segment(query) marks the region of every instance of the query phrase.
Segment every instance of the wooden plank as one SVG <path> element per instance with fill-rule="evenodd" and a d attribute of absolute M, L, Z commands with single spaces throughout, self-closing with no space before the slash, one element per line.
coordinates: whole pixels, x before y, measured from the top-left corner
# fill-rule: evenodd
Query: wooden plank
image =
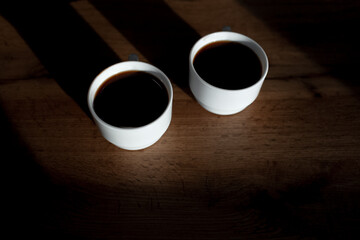
<path fill-rule="evenodd" d="M 199 37 L 227 25 L 232 25 L 234 30 L 250 35 L 263 46 L 270 58 L 270 71 L 257 100 L 241 113 L 231 116 L 218 116 L 204 111 L 174 73 L 188 74 L 186 68 L 171 72 L 174 90 L 173 118 L 167 133 L 154 145 L 142 151 L 127 151 L 119 149 L 104 140 L 94 124 L 73 95 L 59 84 L 58 75 L 54 75 L 41 64 L 48 57 L 39 54 L 20 30 L 15 28 L 7 17 L 9 13 L 0 18 L 0 103 L 1 109 L 0 116 L 5 183 L 4 194 L 8 229 L 14 237 L 25 234 L 40 238 L 129 239 L 357 239 L 360 211 L 360 120 L 358 86 L 331 71 L 345 53 L 333 51 L 328 62 L 323 59 L 322 51 L 314 52 L 315 58 L 306 50 L 315 47 L 306 41 L 298 42 L 286 36 L 284 20 L 305 24 L 307 20 L 295 15 L 284 15 L 286 9 L 295 10 L 291 4 L 284 1 L 276 1 L 268 8 L 282 10 L 280 15 L 266 13 L 265 1 L 168 1 L 153 1 L 159 14 L 166 10 L 168 15 L 160 15 L 155 19 L 169 18 L 181 29 L 191 28 Z M 84 21 L 78 26 L 89 25 L 79 32 L 92 31 L 106 43 L 93 51 L 104 49 L 115 58 L 123 59 L 131 52 L 137 53 L 143 61 L 154 62 L 153 50 L 141 51 L 140 41 L 133 42 L 117 22 L 121 18 L 107 15 L 118 11 L 110 2 L 80 1 L 71 3 L 72 13 Z M 302 12 L 312 14 L 323 9 L 318 8 L 321 1 L 295 1 Z M 354 5 L 341 5 L 343 10 L 351 12 Z M 146 29 L 139 28 L 134 32 L 140 36 Z M 340 2 L 327 0 L 331 8 Z M 129 2 L 125 1 L 121 6 L 132 8 Z M 271 25 L 263 20 L 270 16 L 272 20 Z M 280 29 L 273 27 L 279 23 L 283 24 Z M 344 44 L 340 38 L 336 44 Z M 355 19 L 351 13 L 349 19 Z"/>

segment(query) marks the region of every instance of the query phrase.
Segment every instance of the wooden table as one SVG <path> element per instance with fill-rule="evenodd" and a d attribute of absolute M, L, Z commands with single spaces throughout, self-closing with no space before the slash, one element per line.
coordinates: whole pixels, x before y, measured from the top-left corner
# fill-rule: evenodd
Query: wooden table
<path fill-rule="evenodd" d="M 360 222 L 360 138 L 359 37 L 360 1 L 322 0 L 267 1 L 263 0 L 165 0 L 108 1 L 48 1 L 44 3 L 14 3 L 0 6 L 0 89 L 1 143 L 3 218 L 7 223 L 5 227 L 14 239 L 21 236 L 49 239 L 358 239 Z M 174 90 L 173 118 L 167 133 L 154 145 L 142 151 L 128 151 L 119 149 L 104 140 L 90 117 L 86 105 L 86 94 L 90 83 L 101 70 L 114 63 L 125 60 L 130 53 L 137 53 L 142 61 L 149 62 L 162 69 L 172 81 Z M 217 116 L 201 108 L 189 91 L 187 75 L 188 53 L 198 38 L 227 26 L 256 40 L 267 52 L 270 64 L 269 74 L 256 101 L 241 113 L 231 116 Z"/>

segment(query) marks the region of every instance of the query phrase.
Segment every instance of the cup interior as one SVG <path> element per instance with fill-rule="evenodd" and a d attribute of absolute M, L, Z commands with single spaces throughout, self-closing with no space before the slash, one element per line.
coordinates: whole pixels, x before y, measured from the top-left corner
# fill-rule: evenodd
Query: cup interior
<path fill-rule="evenodd" d="M 191 50 L 190 55 L 190 66 L 193 72 L 195 72 L 200 79 L 207 84 L 211 85 L 203 80 L 198 74 L 195 69 L 193 62 L 196 55 L 203 47 L 212 43 L 220 41 L 229 41 L 241 43 L 242 45 L 246 46 L 252 50 L 258 57 L 260 61 L 261 65 L 262 73 L 261 71 L 261 76 L 257 81 L 261 81 L 267 74 L 269 66 L 268 65 L 268 60 L 267 56 L 265 52 L 259 44 L 250 38 L 246 36 L 239 33 L 232 32 L 226 31 L 216 32 L 205 36 L 197 41 Z M 256 82 L 252 85 L 254 85 L 258 82 Z M 211 86 L 218 88 L 212 85 Z"/>
<path fill-rule="evenodd" d="M 135 61 L 125 61 L 127 62 L 122 62 L 111 66 L 102 71 L 94 80 L 91 85 L 89 89 L 88 96 L 88 106 L 91 113 L 96 120 L 102 124 L 110 127 L 117 128 L 121 128 L 119 127 L 113 126 L 106 122 L 98 116 L 93 107 L 95 97 L 98 90 L 102 85 L 106 81 L 113 76 L 122 72 L 133 71 L 140 71 L 148 73 L 154 76 L 162 82 L 166 88 L 168 96 L 168 102 L 166 107 L 162 114 L 156 118 L 159 119 L 163 113 L 164 114 L 170 106 L 173 99 L 173 92 L 170 80 L 167 77 L 161 70 L 149 64 L 143 62 Z M 136 127 L 139 128 L 146 126 L 147 125 Z M 148 125 L 152 123 L 146 124 Z"/>

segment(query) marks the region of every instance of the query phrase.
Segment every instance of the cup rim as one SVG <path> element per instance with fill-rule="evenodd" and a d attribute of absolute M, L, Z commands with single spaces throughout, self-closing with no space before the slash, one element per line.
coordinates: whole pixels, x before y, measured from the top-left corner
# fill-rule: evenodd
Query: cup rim
<path fill-rule="evenodd" d="M 124 62 L 117 63 L 110 66 L 101 71 L 94 79 L 91 84 L 88 91 L 87 98 L 88 107 L 92 116 L 99 122 L 103 125 L 114 130 L 120 131 L 136 131 L 144 129 L 149 127 L 154 124 L 168 112 L 171 107 L 173 99 L 173 90 L 171 82 L 164 72 L 158 68 L 148 63 L 143 62 L 139 61 L 122 61 Z M 121 65 L 126 65 L 128 64 L 136 64 L 140 66 L 145 66 L 151 68 L 158 73 L 163 76 L 166 82 L 168 82 L 168 87 L 165 83 L 166 90 L 170 93 L 169 98 L 167 105 L 165 109 L 156 119 L 149 123 L 138 127 L 118 127 L 110 124 L 106 122 L 99 117 L 95 111 L 93 107 L 93 102 L 95 98 L 95 93 L 93 99 L 91 93 L 97 80 L 104 74 L 116 68 L 121 67 Z M 146 72 L 154 76 L 152 72 L 136 69 L 132 69 L 135 71 L 141 71 Z M 123 71 L 117 71 L 116 73 L 110 75 L 112 76 Z M 107 80 L 109 77 L 104 79 L 101 83 Z M 99 90 L 96 87 L 95 91 Z M 131 70 L 124 70 L 127 71 L 133 71 Z"/>
<path fill-rule="evenodd" d="M 269 63 L 268 58 L 265 51 L 264 50 L 256 41 L 247 36 L 240 33 L 229 31 L 217 31 L 219 32 L 214 32 L 206 35 L 200 38 L 192 47 L 190 51 L 189 58 L 190 67 L 191 67 L 193 71 L 201 82 L 208 87 L 216 90 L 231 93 L 242 92 L 252 88 L 260 82 L 264 80 L 267 75 L 269 67 Z M 210 41 L 207 43 L 203 45 L 195 52 L 194 51 L 197 46 L 199 44 L 207 38 L 218 35 L 222 35 L 220 34 L 231 34 L 235 36 L 239 36 L 245 39 L 250 42 L 256 46 L 263 56 L 265 61 L 265 65 L 263 66 L 263 70 L 260 78 L 253 84 L 252 85 L 245 88 L 237 89 L 228 89 L 222 88 L 212 85 L 203 79 L 197 72 L 194 66 L 193 61 L 194 60 L 196 55 L 199 51 L 200 49 L 209 44 L 212 43 L 220 41 L 226 41 L 239 42 L 241 41 L 237 41 L 225 39 L 219 39 L 214 41 Z M 255 52 L 256 55 L 260 58 L 258 54 Z M 194 56 L 195 57 L 192 57 L 193 53 L 194 52 Z M 251 48 L 252 52 L 253 51 L 255 50 Z"/>

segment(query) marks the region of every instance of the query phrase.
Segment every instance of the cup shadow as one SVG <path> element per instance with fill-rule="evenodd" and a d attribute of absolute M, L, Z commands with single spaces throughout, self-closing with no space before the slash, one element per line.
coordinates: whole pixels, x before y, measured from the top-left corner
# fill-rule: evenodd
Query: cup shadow
<path fill-rule="evenodd" d="M 90 2 L 136 47 L 149 62 L 164 71 L 169 78 L 188 95 L 192 96 L 188 84 L 188 64 L 190 51 L 192 46 L 201 36 L 188 24 L 182 19 L 162 0 L 155 0 L 151 1 L 145 0 L 125 0 L 121 1 L 111 0 L 107 1 L 91 0 Z"/>
<path fill-rule="evenodd" d="M 72 97 L 88 116 L 91 116 L 87 106 L 87 93 L 90 85 L 94 78 L 105 68 L 121 60 L 113 51 L 96 33 L 69 4 L 69 1 L 41 1 L 21 2 L 13 1 L 5 6 L 2 6 L 0 12 L 16 29 L 21 36 L 29 46 L 50 74 L 70 97 Z M 22 5 L 21 9 L 17 6 Z"/>

